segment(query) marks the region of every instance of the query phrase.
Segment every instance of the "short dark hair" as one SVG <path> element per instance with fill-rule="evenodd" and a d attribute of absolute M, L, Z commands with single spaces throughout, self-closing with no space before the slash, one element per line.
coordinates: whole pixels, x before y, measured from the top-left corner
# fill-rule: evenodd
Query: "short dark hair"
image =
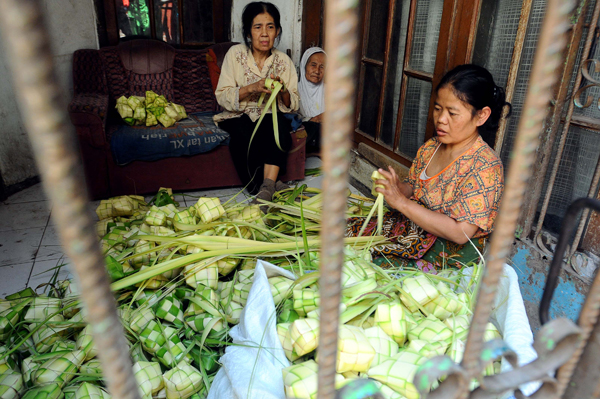
<path fill-rule="evenodd" d="M 267 12 L 273 19 L 276 27 L 279 31 L 277 38 L 281 38 L 282 28 L 280 22 L 280 13 L 278 9 L 274 4 L 267 2 L 251 2 L 244 8 L 242 16 L 242 27 L 243 39 L 246 45 L 251 49 L 251 30 L 253 21 L 256 16 Z"/>
<path fill-rule="evenodd" d="M 477 112 L 487 106 L 491 109 L 491 114 L 485 123 L 478 128 L 478 132 L 490 147 L 494 148 L 497 131 L 504 107 L 508 105 L 509 109 L 507 117 L 511 114 L 512 108 L 511 104 L 506 101 L 506 97 L 504 89 L 496 85 L 490 72 L 483 67 L 472 64 L 464 64 L 456 67 L 447 73 L 442 79 L 436 88 L 436 94 L 441 88 L 449 86 L 453 92 L 459 99 L 473 108 L 472 113 L 474 117 Z"/>

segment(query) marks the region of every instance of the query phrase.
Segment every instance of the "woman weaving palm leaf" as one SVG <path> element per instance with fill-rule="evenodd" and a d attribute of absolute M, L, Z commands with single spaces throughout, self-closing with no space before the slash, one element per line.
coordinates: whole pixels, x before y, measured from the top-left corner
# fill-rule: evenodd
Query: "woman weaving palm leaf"
<path fill-rule="evenodd" d="M 392 257 L 404 264 L 428 271 L 447 266 L 459 267 L 478 258 L 493 228 L 504 186 L 502 162 L 491 147 L 494 143 L 499 122 L 505 106 L 511 106 L 505 100 L 504 90 L 496 86 L 490 73 L 484 68 L 474 65 L 462 65 L 447 73 L 436 88 L 436 98 L 433 115 L 437 135 L 419 149 L 406 180 L 402 182 L 391 167 L 387 170 L 379 169 L 384 178 L 376 181 L 376 191 L 384 196 L 387 203 L 393 210 L 384 215 L 383 232 L 393 243 L 371 249 L 375 254 Z M 356 236 L 363 226 L 364 218 L 351 218 L 348 222 L 346 236 Z M 374 219 L 364 229 L 366 235 L 371 234 L 377 227 Z"/>
<path fill-rule="evenodd" d="M 280 14 L 273 4 L 265 2 L 253 2 L 246 6 L 242 14 L 243 32 L 245 43 L 231 47 L 225 56 L 217 88 L 215 94 L 218 102 L 226 111 L 213 117 L 220 127 L 230 133 L 231 138 L 229 147 L 236 170 L 243 183 L 251 194 L 257 194 L 257 199 L 270 201 L 274 192 L 288 187 L 277 180 L 278 174 L 283 174 L 286 164 L 287 154 L 292 144 L 290 133 L 292 123 L 279 112 L 275 120 L 269 116 L 260 119 L 263 112 L 271 113 L 271 107 L 260 107 L 269 100 L 264 95 L 276 95 L 275 106 L 284 113 L 294 112 L 299 108 L 298 81 L 293 61 L 286 55 L 274 48 L 275 40 L 281 35 Z M 283 86 L 276 92 L 279 84 Z"/>

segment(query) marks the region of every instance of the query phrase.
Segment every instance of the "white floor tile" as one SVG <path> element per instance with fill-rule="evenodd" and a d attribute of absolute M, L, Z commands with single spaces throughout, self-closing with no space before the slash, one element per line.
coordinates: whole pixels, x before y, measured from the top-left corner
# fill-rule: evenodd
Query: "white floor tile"
<path fill-rule="evenodd" d="M 46 226 L 48 222 L 50 214 L 49 203 L 48 201 L 42 201 L 38 202 L 28 202 L 4 205 L 0 205 L 0 232 L 5 231 L 10 231 L 20 229 L 26 229 Z"/>
<path fill-rule="evenodd" d="M 29 277 L 32 270 L 33 262 L 17 264 L 9 266 L 0 267 L 0 297 L 3 298 L 7 295 L 14 293 L 26 288 Z"/>
<path fill-rule="evenodd" d="M 70 267 L 64 259 L 59 259 L 55 260 L 36 261 L 34 265 L 29 279 L 28 286 L 40 293 L 47 292 L 47 287 L 42 287 L 38 288 L 41 284 L 45 284 L 51 282 L 55 273 L 57 274 L 57 280 L 62 280 L 72 278 Z"/>
<path fill-rule="evenodd" d="M 44 227 L 0 232 L 0 266 L 12 265 L 32 262 L 35 258 L 42 239 L 44 231 Z"/>
<path fill-rule="evenodd" d="M 47 201 L 47 198 L 44 192 L 42 183 L 37 184 L 19 192 L 12 195 L 5 200 L 3 204 L 11 204 L 27 202 Z"/>
<path fill-rule="evenodd" d="M 36 257 L 36 261 L 56 260 L 64 256 L 64 251 L 60 241 L 60 239 L 56 228 L 51 222 L 45 230 L 38 253 Z"/>

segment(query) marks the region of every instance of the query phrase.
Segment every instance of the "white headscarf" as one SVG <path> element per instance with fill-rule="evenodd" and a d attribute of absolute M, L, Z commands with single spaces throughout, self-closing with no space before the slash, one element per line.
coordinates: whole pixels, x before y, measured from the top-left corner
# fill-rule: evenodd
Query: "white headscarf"
<path fill-rule="evenodd" d="M 322 81 L 318 84 L 314 84 L 306 79 L 306 65 L 313 54 L 322 52 L 322 53 L 326 54 L 322 48 L 318 47 L 311 47 L 305 51 L 302 57 L 300 67 L 300 79 L 298 85 L 298 89 L 300 96 L 300 104 L 299 111 L 302 116 L 306 120 L 323 113 L 325 109 L 324 94 L 324 81 Z"/>

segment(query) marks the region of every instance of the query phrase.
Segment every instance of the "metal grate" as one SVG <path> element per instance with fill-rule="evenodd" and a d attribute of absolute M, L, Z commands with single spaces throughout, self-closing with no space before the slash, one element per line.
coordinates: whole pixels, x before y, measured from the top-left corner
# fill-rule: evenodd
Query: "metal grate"
<path fill-rule="evenodd" d="M 435 65 L 436 52 L 439 36 L 439 29 L 441 22 L 443 7 L 443 2 L 438 0 L 431 0 L 426 2 L 421 1 L 417 2 L 416 12 L 414 26 L 413 46 L 409 65 L 413 69 L 433 73 Z"/>
<path fill-rule="evenodd" d="M 545 229 L 557 235 L 560 231 L 561 223 L 569 205 L 576 199 L 587 196 L 590 188 L 600 152 L 600 133 L 572 126 L 570 126 L 555 182 L 553 187 L 543 225 Z M 558 142 L 554 146 L 549 170 L 553 167 L 552 163 L 556 161 L 556 154 Z M 542 193 L 546 193 L 549 177 L 546 176 Z M 541 208 L 543 197 L 538 205 L 538 212 Z M 558 130 L 562 132 L 562 126 Z"/>
<path fill-rule="evenodd" d="M 533 2 L 529 24 L 526 37 L 523 46 L 523 51 L 512 102 L 513 110 L 513 114 L 508 123 L 505 139 L 502 149 L 501 157 L 505 167 L 509 168 L 509 156 L 511 152 L 516 134 L 519 121 L 528 86 L 533 60 L 544 15 L 546 6 L 546 0 L 537 0 Z M 514 7 L 520 15 L 522 1 L 508 0 L 500 0 L 498 8 L 504 10 L 498 15 L 496 26 L 501 26 L 516 18 L 508 12 L 509 8 Z M 509 42 L 509 36 L 498 38 L 503 40 L 504 44 L 498 43 L 497 46 L 502 47 L 508 46 L 512 49 L 514 42 L 514 38 Z M 496 40 L 495 36 L 492 40 L 492 47 Z M 490 58 L 494 59 L 494 53 L 492 53 Z M 508 67 L 506 67 L 506 75 L 508 75 Z"/>
<path fill-rule="evenodd" d="M 554 233 L 558 233 L 563 218 L 570 203 L 577 198 L 588 195 L 600 151 L 600 133 L 572 126 L 569 130 L 565 147 L 561 158 L 557 176 L 553 187 L 547 212 L 544 221 L 544 227 Z M 492 30 L 488 52 L 481 61 L 492 73 L 499 85 L 506 85 L 522 4 L 522 0 L 498 0 L 494 14 L 494 25 Z M 512 102 L 514 115 L 509 119 L 501 155 L 505 167 L 510 167 L 509 161 L 523 104 L 528 86 L 532 64 L 546 7 L 546 0 L 533 0 L 531 14 Z M 584 116 L 600 120 L 600 111 L 596 105 L 600 94 L 600 87 L 594 87 L 585 92 L 594 98 L 594 104 L 586 109 L 575 109 L 574 116 Z M 545 182 L 538 208 L 540 211 L 547 188 L 552 163 L 557 161 L 557 143 L 555 143 L 547 175 L 543 177 Z M 576 74 L 570 77 L 570 94 L 566 101 L 571 101 Z M 579 68 L 583 45 L 581 45 L 577 58 L 575 71 L 579 72 Z M 592 49 L 593 58 L 599 59 L 600 55 L 599 45 Z M 594 1 L 588 8 L 586 18 L 589 23 Z M 584 30 L 583 39 L 587 34 L 587 30 Z"/>
<path fill-rule="evenodd" d="M 496 9 L 494 20 L 499 22 L 494 24 L 490 49 L 483 56 L 488 58 L 483 61 L 484 65 L 492 74 L 497 84 L 505 88 L 507 82 L 511 60 L 513 54 L 514 44 L 519 23 L 521 12 L 522 0 L 509 0 L 507 1 L 500 1 Z"/>

